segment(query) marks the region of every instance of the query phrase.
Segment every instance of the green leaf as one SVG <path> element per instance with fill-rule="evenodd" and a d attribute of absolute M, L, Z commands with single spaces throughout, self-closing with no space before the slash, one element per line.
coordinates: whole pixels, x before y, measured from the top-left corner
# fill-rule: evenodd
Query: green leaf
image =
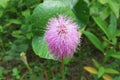
<path fill-rule="evenodd" d="M 4 10 L 0 9 L 0 18 L 1 18 L 4 12 Z"/>
<path fill-rule="evenodd" d="M 3 33 L 4 31 L 2 26 L 0 24 L 0 33 Z"/>
<path fill-rule="evenodd" d="M 84 2 L 86 2 L 89 6 L 90 2 L 89 0 L 88 0 L 84 0 Z"/>
<path fill-rule="evenodd" d="M 12 36 L 16 38 L 22 38 L 24 36 L 20 34 L 22 34 L 22 31 L 21 30 L 17 30 L 12 32 Z"/>
<path fill-rule="evenodd" d="M 48 49 L 47 45 L 43 37 L 41 37 L 37 36 L 33 38 L 32 42 L 32 46 L 35 53 L 37 55 L 42 58 L 50 59 L 54 59 L 54 58 L 50 53 Z"/>
<path fill-rule="evenodd" d="M 33 33 L 31 32 L 29 33 L 27 33 L 26 36 L 29 40 L 30 39 L 33 37 Z"/>
<path fill-rule="evenodd" d="M 78 1 L 79 0 L 64 0 L 64 3 L 70 7 L 72 9 Z"/>
<path fill-rule="evenodd" d="M 102 45 L 100 41 L 95 35 L 90 32 L 86 31 L 84 31 L 84 33 L 93 44 L 93 45 L 101 51 L 104 52 L 103 46 Z"/>
<path fill-rule="evenodd" d="M 71 60 L 71 58 L 68 58 L 64 59 L 64 64 L 69 64 Z"/>
<path fill-rule="evenodd" d="M 76 18 L 74 14 L 70 8 L 66 5 L 65 4 L 64 2 L 59 0 L 60 1 L 54 0 L 47 0 L 45 1 L 36 7 L 34 11 L 33 12 L 32 17 L 31 21 L 32 20 L 31 22 L 33 23 L 33 29 L 35 32 L 37 34 L 41 36 L 43 36 L 44 32 L 45 32 L 46 26 L 50 18 L 54 17 L 58 17 L 58 15 L 62 14 L 63 15 L 67 15 L 65 16 L 73 18 L 73 20 L 76 20 Z"/>
<path fill-rule="evenodd" d="M 97 0 L 102 4 L 106 4 L 108 1 L 109 0 Z"/>
<path fill-rule="evenodd" d="M 10 19 L 9 22 L 15 24 L 21 24 L 21 21 L 18 19 Z"/>
<path fill-rule="evenodd" d="M 114 80 L 120 80 L 120 76 L 116 77 L 115 78 Z"/>
<path fill-rule="evenodd" d="M 105 73 L 112 74 L 118 74 L 120 73 L 116 70 L 108 68 L 109 69 L 105 69 Z"/>
<path fill-rule="evenodd" d="M 13 74 L 11 74 L 15 76 L 19 74 L 19 71 L 16 67 L 12 69 Z"/>
<path fill-rule="evenodd" d="M 0 0 L 0 6 L 4 8 L 6 8 L 8 4 L 9 0 Z"/>
<path fill-rule="evenodd" d="M 105 71 L 104 67 L 100 67 L 98 73 L 98 78 L 99 78 L 103 75 Z"/>
<path fill-rule="evenodd" d="M 87 25 L 87 24 L 89 20 L 89 8 L 87 7 L 87 3 L 84 2 L 84 0 L 79 0 L 77 4 L 73 7 L 73 11 L 75 14 L 78 20 L 80 26 L 83 27 L 86 25 Z"/>
<path fill-rule="evenodd" d="M 0 66 L 0 77 L 3 77 L 3 76 L 5 69 L 4 67 Z M 2 78 L 0 78 L 0 79 L 1 79 Z"/>
<path fill-rule="evenodd" d="M 120 59 L 120 52 L 116 52 L 116 53 L 111 54 L 111 56 L 117 59 Z"/>
<path fill-rule="evenodd" d="M 112 48 L 107 51 L 106 52 L 104 60 L 104 63 L 109 60 L 111 55 L 114 54 L 115 49 L 113 48 Z"/>
<path fill-rule="evenodd" d="M 102 20 L 106 20 L 104 19 L 108 18 L 109 14 L 110 16 L 111 10 L 107 7 L 103 8 L 100 12 L 100 17 Z"/>
<path fill-rule="evenodd" d="M 109 32 L 108 31 L 107 24 L 99 17 L 93 17 L 95 16 L 92 17 L 96 23 L 103 31 L 107 36 L 108 38 L 109 36 Z"/>
<path fill-rule="evenodd" d="M 102 7 L 102 6 L 99 2 L 95 1 L 94 2 L 90 4 L 89 9 L 90 7 L 90 15 L 95 15 L 95 16 L 99 15 L 100 11 L 100 10 Z"/>
<path fill-rule="evenodd" d="M 116 2 L 116 0 L 109 0 L 108 2 L 109 6 L 116 16 L 118 19 L 119 15 L 119 11 L 120 7 L 119 3 Z"/>
<path fill-rule="evenodd" d="M 115 52 L 115 49 L 114 48 L 108 51 L 106 51 L 107 53 L 105 57 L 104 62 L 105 62 L 111 57 L 115 58 L 116 59 L 120 59 L 120 52 Z"/>
<path fill-rule="evenodd" d="M 24 11 L 23 10 L 22 14 L 27 20 L 30 16 L 30 10 L 28 9 Z"/>
<path fill-rule="evenodd" d="M 5 68 L 1 66 L 0 67 L 0 74 L 2 74 L 4 72 Z"/>
<path fill-rule="evenodd" d="M 111 14 L 110 19 L 110 24 L 108 28 L 108 30 L 111 36 L 111 40 L 113 37 L 116 37 L 115 33 L 117 29 L 117 20 L 114 14 Z"/>
<path fill-rule="evenodd" d="M 5 61 L 9 61 L 14 59 L 14 57 L 9 55 L 10 56 L 4 56 L 3 59 Z"/>
<path fill-rule="evenodd" d="M 120 30 L 116 30 L 115 35 L 119 37 L 120 37 Z"/>
<path fill-rule="evenodd" d="M 110 19 L 110 24 L 108 28 L 108 30 L 110 34 L 109 39 L 112 40 L 112 44 L 115 45 L 117 44 L 117 40 L 116 35 L 117 37 L 116 33 L 117 27 L 117 20 L 114 14 L 111 14 Z"/>
<path fill-rule="evenodd" d="M 93 63 L 94 63 L 95 67 L 99 68 L 100 66 L 98 62 L 94 59 L 92 59 Z"/>
<path fill-rule="evenodd" d="M 19 73 L 20 73 L 18 69 L 16 67 L 12 69 L 12 74 L 15 78 L 16 76 L 16 79 L 20 79 L 20 77 Z"/>

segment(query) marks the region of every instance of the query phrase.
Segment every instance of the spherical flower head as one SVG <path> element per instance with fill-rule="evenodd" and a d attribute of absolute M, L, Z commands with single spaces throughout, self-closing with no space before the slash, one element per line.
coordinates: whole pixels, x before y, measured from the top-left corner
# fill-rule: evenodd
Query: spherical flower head
<path fill-rule="evenodd" d="M 80 41 L 79 38 L 80 38 L 79 35 L 78 28 L 77 24 L 73 22 L 71 18 L 66 18 L 66 16 L 64 15 L 59 15 L 59 17 L 57 18 L 51 18 L 48 23 L 47 25 L 47 29 L 45 33 L 45 39 L 48 45 L 48 47 L 50 51 L 56 58 L 60 59 L 64 59 L 68 57 L 72 57 L 74 52 L 75 52 L 78 45 Z"/>

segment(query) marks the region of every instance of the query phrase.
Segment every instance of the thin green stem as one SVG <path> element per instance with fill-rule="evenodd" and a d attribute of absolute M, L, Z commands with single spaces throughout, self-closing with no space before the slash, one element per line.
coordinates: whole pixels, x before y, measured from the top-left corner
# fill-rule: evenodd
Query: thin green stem
<path fill-rule="evenodd" d="M 62 73 L 62 80 L 65 80 L 64 69 L 64 60 L 62 59 L 61 67 Z"/>
<path fill-rule="evenodd" d="M 29 72 L 32 77 L 32 80 L 36 80 L 35 74 L 34 74 L 27 61 L 27 60 L 26 56 L 24 52 L 21 52 L 20 54 L 21 58 L 26 66 Z"/>
<path fill-rule="evenodd" d="M 28 64 L 26 66 L 28 69 L 30 73 L 30 75 L 31 75 L 33 80 L 37 80 L 36 79 L 34 75 L 32 70 Z"/>

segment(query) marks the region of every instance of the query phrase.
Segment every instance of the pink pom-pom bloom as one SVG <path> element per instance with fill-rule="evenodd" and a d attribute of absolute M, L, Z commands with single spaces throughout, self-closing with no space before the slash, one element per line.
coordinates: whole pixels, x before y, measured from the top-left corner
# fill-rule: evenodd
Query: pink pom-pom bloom
<path fill-rule="evenodd" d="M 80 41 L 79 40 L 79 32 L 77 31 L 78 27 L 76 23 L 73 22 L 71 18 L 65 18 L 67 17 L 63 15 L 59 15 L 59 17 L 57 18 L 51 18 L 48 23 L 47 25 L 47 29 L 45 35 L 45 39 L 48 45 L 48 47 L 50 51 L 55 57 L 59 59 L 63 59 L 68 57 L 72 57 L 74 52 L 75 52 L 78 45 Z"/>

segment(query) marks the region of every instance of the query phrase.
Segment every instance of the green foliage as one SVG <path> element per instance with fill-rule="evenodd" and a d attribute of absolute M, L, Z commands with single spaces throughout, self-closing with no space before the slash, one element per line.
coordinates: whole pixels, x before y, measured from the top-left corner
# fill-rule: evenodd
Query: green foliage
<path fill-rule="evenodd" d="M 101 0 L 95 1 L 95 0 L 90 2 L 88 2 L 90 1 L 86 2 L 90 7 L 89 6 L 90 10 L 90 14 L 96 25 L 92 25 L 92 27 L 96 28 L 96 26 L 101 29 L 99 34 L 100 35 L 94 36 L 97 34 L 93 34 L 93 33 L 97 33 L 98 29 L 97 31 L 92 31 L 94 32 L 92 33 L 88 31 L 90 31 L 91 30 L 90 27 L 87 29 L 87 31 L 84 31 L 85 36 L 88 37 L 88 38 L 95 47 L 102 52 L 104 56 L 103 55 L 104 59 L 103 62 L 100 63 L 104 65 L 105 66 L 107 65 L 106 61 L 107 63 L 111 58 L 112 56 L 115 59 L 119 59 L 119 49 L 117 49 L 117 48 L 119 44 L 118 45 L 118 40 L 120 36 L 119 35 L 119 29 L 118 25 L 119 25 L 117 21 L 119 17 L 119 8 L 120 4 L 119 1 L 115 0 L 117 1 L 111 0 L 112 1 L 105 0 Z M 105 73 L 119 74 L 119 71 L 112 69 L 112 65 L 110 68 L 106 68 L 102 66 L 100 67 L 99 63 L 95 60 L 93 58 L 93 62 L 96 68 L 97 66 L 98 70 L 98 77 L 100 77 Z M 104 76 L 105 78 L 106 78 L 106 76 Z M 101 48 L 102 46 L 102 50 Z M 111 63 L 113 63 L 112 61 Z M 107 79 L 108 77 L 107 75 Z"/>
<path fill-rule="evenodd" d="M 118 74 L 120 73 L 116 70 L 112 69 L 107 68 L 109 69 L 105 69 L 105 73 L 117 74 Z"/>
<path fill-rule="evenodd" d="M 34 37 L 32 41 L 33 50 L 35 51 L 36 55 L 37 55 L 42 58 L 50 59 L 54 59 L 54 58 L 50 53 L 48 49 L 47 45 L 43 37 Z"/>
<path fill-rule="evenodd" d="M 95 46 L 97 48 L 101 51 L 104 52 L 103 45 L 102 47 L 101 43 L 97 37 L 93 34 L 87 31 L 84 31 L 84 33 Z"/>
<path fill-rule="evenodd" d="M 89 18 L 89 8 L 85 5 L 88 5 L 83 1 L 85 0 L 79 0 L 77 4 L 73 7 L 73 11 L 75 14 L 78 21 L 78 24 L 82 27 L 83 27 L 88 24 Z"/>
<path fill-rule="evenodd" d="M 102 20 L 100 17 L 93 17 L 94 20 L 98 26 L 102 29 L 105 34 L 109 37 L 109 33 L 107 28 L 107 24 L 103 21 Z"/>
<path fill-rule="evenodd" d="M 117 59 L 120 59 L 120 52 L 115 52 L 117 53 L 113 53 L 111 56 Z"/>
<path fill-rule="evenodd" d="M 96 68 L 99 68 L 100 66 L 98 62 L 94 59 L 93 58 L 93 62 Z"/>
<path fill-rule="evenodd" d="M 98 71 L 98 78 L 99 78 L 103 75 L 105 71 L 104 67 L 100 67 Z"/>
<path fill-rule="evenodd" d="M 118 1 L 111 0 L 109 1 L 108 2 L 109 6 L 116 16 L 118 19 L 119 15 L 119 11 L 120 7 L 119 3 L 116 2 Z"/>
<path fill-rule="evenodd" d="M 6 8 L 8 4 L 9 0 L 0 0 L 0 5 L 2 8 Z"/>
<path fill-rule="evenodd" d="M 4 70 L 5 71 L 4 67 L 0 67 L 0 80 L 3 80 L 4 79 L 4 75 L 3 77 L 4 74 Z"/>
<path fill-rule="evenodd" d="M 15 67 L 14 69 L 13 67 L 12 74 L 15 78 L 19 80 L 20 78 L 19 72 L 20 73 L 18 69 Z"/>
<path fill-rule="evenodd" d="M 119 80 L 120 78 L 120 77 L 116 77 L 115 80 Z"/>

